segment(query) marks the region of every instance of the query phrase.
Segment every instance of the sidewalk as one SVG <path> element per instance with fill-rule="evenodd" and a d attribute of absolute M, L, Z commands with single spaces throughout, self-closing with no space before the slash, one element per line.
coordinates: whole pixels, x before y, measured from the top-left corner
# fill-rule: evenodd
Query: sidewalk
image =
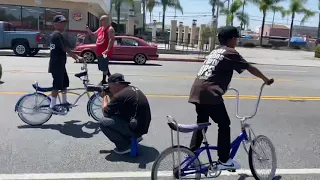
<path fill-rule="evenodd" d="M 314 58 L 314 52 L 310 52 L 295 50 L 297 51 L 287 50 L 288 51 L 282 50 L 277 50 L 257 48 L 244 48 L 240 47 L 236 49 L 246 60 L 252 63 L 270 65 L 277 65 L 300 66 L 305 66 L 320 67 L 320 59 Z M 159 57 L 158 61 L 171 61 L 192 62 L 203 62 L 205 59 L 205 55 L 201 54 L 159 54 Z M 0 55 L 13 55 L 12 50 L 1 50 Z M 41 50 L 38 55 L 43 56 L 49 56 L 49 50 Z"/>

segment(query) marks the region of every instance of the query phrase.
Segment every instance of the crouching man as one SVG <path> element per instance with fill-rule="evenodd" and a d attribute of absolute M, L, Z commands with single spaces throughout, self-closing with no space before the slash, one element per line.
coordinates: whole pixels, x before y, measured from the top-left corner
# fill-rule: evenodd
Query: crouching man
<path fill-rule="evenodd" d="M 108 101 L 108 97 L 104 95 L 102 110 L 106 119 L 102 121 L 100 126 L 102 131 L 107 137 L 111 141 L 115 144 L 116 148 L 115 147 L 114 152 L 118 154 L 123 154 L 130 153 L 131 149 L 131 140 L 132 136 L 136 136 L 139 143 L 142 139 L 142 135 L 147 134 L 149 127 L 151 119 L 151 115 L 149 103 L 146 97 L 143 92 L 136 87 L 130 85 L 130 82 L 125 81 L 123 74 L 116 73 L 108 77 L 109 92 L 110 102 Z"/>

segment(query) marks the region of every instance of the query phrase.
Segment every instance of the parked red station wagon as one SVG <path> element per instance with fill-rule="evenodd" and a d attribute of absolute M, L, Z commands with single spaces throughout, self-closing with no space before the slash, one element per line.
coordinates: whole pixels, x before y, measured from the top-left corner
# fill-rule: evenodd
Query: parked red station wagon
<path fill-rule="evenodd" d="M 149 44 L 145 41 L 139 38 L 131 36 L 115 36 L 115 41 L 113 49 L 113 54 L 110 58 L 111 61 L 115 60 L 118 61 L 133 61 L 137 64 L 141 64 L 139 65 L 145 64 L 147 60 L 157 60 L 158 58 L 158 50 L 156 45 L 151 45 Z M 96 44 L 86 44 L 78 46 L 74 47 L 74 52 L 83 57 L 85 57 L 85 59 L 88 63 L 92 63 L 97 59 L 96 50 Z"/>

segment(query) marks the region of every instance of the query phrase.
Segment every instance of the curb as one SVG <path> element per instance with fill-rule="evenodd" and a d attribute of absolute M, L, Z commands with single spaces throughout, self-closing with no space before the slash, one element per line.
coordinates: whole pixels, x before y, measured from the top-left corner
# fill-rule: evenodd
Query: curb
<path fill-rule="evenodd" d="M 156 60 L 150 60 L 153 61 L 167 61 L 171 62 L 169 61 L 174 62 L 196 62 L 200 63 L 204 62 L 205 59 L 182 59 L 168 58 L 159 58 Z"/>

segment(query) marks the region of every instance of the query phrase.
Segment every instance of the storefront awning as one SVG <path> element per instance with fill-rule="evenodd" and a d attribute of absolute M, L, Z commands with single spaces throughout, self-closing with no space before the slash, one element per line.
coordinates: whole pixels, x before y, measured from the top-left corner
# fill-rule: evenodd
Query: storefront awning
<path fill-rule="evenodd" d="M 106 13 L 108 14 L 109 13 L 111 4 L 110 5 L 110 0 L 61 0 L 64 1 L 77 2 L 81 3 L 85 3 L 96 4 L 100 5 L 100 6 L 105 12 Z"/>

